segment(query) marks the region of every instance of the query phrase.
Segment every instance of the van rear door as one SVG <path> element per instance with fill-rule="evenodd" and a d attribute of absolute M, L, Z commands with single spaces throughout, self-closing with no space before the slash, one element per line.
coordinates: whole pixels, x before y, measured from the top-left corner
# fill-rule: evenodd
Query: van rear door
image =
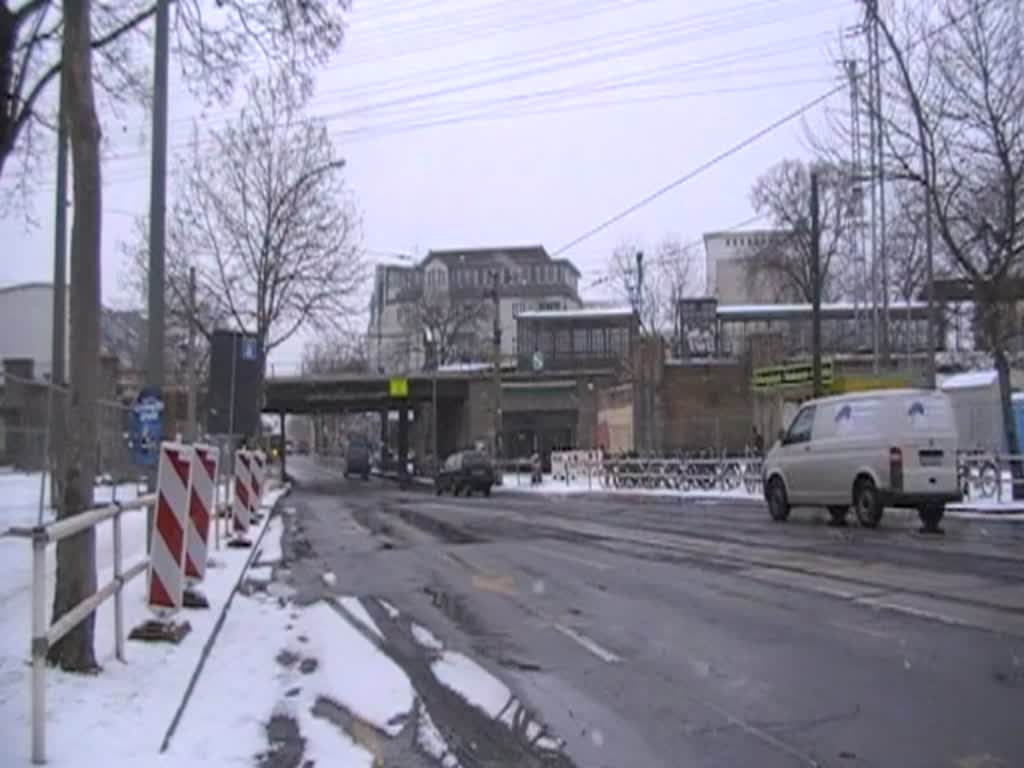
<path fill-rule="evenodd" d="M 949 400 L 944 394 L 936 392 L 920 392 L 893 399 L 893 411 L 890 415 L 890 449 L 890 469 L 890 482 L 897 481 L 892 490 L 910 494 L 953 493 L 957 492 L 957 435 L 954 417 Z M 899 483 L 897 464 L 902 468 L 902 488 Z"/>

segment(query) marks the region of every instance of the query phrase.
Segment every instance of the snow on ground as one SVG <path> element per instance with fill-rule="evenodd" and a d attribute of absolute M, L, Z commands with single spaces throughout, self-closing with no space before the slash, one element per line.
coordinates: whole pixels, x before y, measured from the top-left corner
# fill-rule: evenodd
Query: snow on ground
<path fill-rule="evenodd" d="M 0 534 L 13 526 L 32 526 L 38 524 L 40 491 L 42 477 L 41 473 L 26 473 L 3 470 L 0 474 Z M 113 500 L 125 501 L 135 499 L 139 493 L 139 483 L 126 483 L 114 486 L 103 484 L 96 485 L 94 497 L 97 504 L 109 503 Z M 54 520 L 54 512 L 50 504 L 50 483 L 48 478 L 42 483 L 44 498 L 44 523 Z"/>
<path fill-rule="evenodd" d="M 413 636 L 417 643 L 426 648 L 432 650 L 439 650 L 443 648 L 443 644 L 430 630 L 416 623 L 412 623 L 411 629 Z"/>
<path fill-rule="evenodd" d="M 180 618 L 189 620 L 192 630 L 178 646 L 126 641 L 126 661 L 114 658 L 113 600 L 109 600 L 96 611 L 95 649 L 103 671 L 98 677 L 84 677 L 51 670 L 46 674 L 48 757 L 50 766 L 83 766 L 83 755 L 94 756 L 98 765 L 130 768 L 140 764 L 140 753 L 154 756 L 142 764 L 156 763 L 156 753 L 209 634 L 251 551 L 223 548 L 219 551 L 210 550 L 222 567 L 209 568 L 201 589 L 211 603 L 211 610 L 185 611 Z M 23 539 L 1 538 L 0 547 L 0 610 L 12 628 L 0 637 L 0 765 L 25 765 L 29 759 L 30 731 L 28 650 L 30 635 L 31 589 L 29 543 Z M 146 537 L 145 512 L 127 513 L 122 522 L 126 567 L 138 561 L 145 553 Z M 138 625 L 151 617 L 144 601 L 146 579 L 142 575 L 125 586 L 124 609 L 126 630 Z M 97 552 L 100 584 L 112 578 L 110 523 L 97 527 Z M 48 607 L 52 600 L 54 547 L 48 547 Z M 267 501 L 275 500 L 282 491 L 272 491 Z M 224 761 L 214 757 L 210 765 L 225 765 Z M 247 641 L 252 642 L 251 625 Z"/>
<path fill-rule="evenodd" d="M 390 619 L 396 619 L 400 614 L 397 608 L 395 608 L 392 604 L 385 600 L 379 599 L 378 601 L 387 613 Z"/>
<path fill-rule="evenodd" d="M 445 651 L 440 658 L 432 664 L 432 671 L 437 680 L 458 694 L 468 702 L 493 718 L 498 717 L 506 708 L 513 697 L 508 687 L 476 662 L 463 654 L 452 651 Z"/>
<path fill-rule="evenodd" d="M 528 475 L 511 473 L 504 476 L 502 486 L 495 486 L 495 492 L 516 493 L 534 493 L 551 496 L 597 493 L 627 496 L 644 496 L 668 498 L 711 499 L 721 499 L 726 498 L 762 502 L 761 492 L 749 493 L 743 487 L 730 491 L 712 490 L 688 490 L 637 488 L 608 488 L 603 486 L 598 479 L 573 481 L 557 480 L 545 474 L 543 482 L 537 485 L 530 484 Z M 1024 503 L 1011 501 L 1012 491 L 1008 473 L 1004 473 L 1003 498 L 1007 501 L 999 501 L 995 498 L 972 499 L 959 503 L 947 505 L 946 514 L 949 518 L 1015 521 L 1024 520 Z"/>
<path fill-rule="evenodd" d="M 383 640 L 384 636 L 379 628 L 358 598 L 349 596 L 339 598 L 338 602 L 350 615 L 366 628 L 378 637 Z"/>
<path fill-rule="evenodd" d="M 417 734 L 417 742 L 422 749 L 441 763 L 444 768 L 461 768 L 461 764 L 453 754 L 448 751 L 448 746 L 426 708 L 421 702 L 418 706 L 419 712 L 419 726 Z"/>
<path fill-rule="evenodd" d="M 393 720 L 397 716 L 411 712 L 415 697 L 413 688 L 405 673 L 330 606 L 321 601 L 302 611 L 301 624 L 310 630 L 309 642 L 302 650 L 304 655 L 313 655 L 319 662 L 316 685 L 319 693 L 329 697 L 381 731 L 395 736 L 401 729 L 401 724 Z"/>
<path fill-rule="evenodd" d="M 281 540 L 284 528 L 282 520 L 277 517 L 273 517 L 269 522 L 266 534 L 261 542 L 259 554 L 256 561 L 261 564 L 275 564 L 280 562 L 282 558 L 281 544 Z"/>

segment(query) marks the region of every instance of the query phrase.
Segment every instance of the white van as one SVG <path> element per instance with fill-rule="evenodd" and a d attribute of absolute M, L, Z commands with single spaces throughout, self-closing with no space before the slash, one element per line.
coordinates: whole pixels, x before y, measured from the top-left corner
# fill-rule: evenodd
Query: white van
<path fill-rule="evenodd" d="M 915 507 L 926 530 L 936 530 L 946 503 L 961 499 L 957 475 L 957 429 L 949 399 L 939 391 L 906 389 L 876 391 L 825 398 L 806 402 L 764 460 L 764 491 L 773 520 L 786 521 L 793 506 L 827 506 L 835 524 L 843 524 L 852 505 L 862 527 L 876 528 L 886 507 Z"/>

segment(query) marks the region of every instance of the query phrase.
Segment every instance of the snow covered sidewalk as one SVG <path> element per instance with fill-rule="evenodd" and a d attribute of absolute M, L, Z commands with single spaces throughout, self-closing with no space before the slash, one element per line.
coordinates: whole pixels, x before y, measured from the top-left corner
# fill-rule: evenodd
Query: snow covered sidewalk
<path fill-rule="evenodd" d="M 96 613 L 95 648 L 103 672 L 95 677 L 72 676 L 53 669 L 47 671 L 47 754 L 50 765 L 80 766 L 85 765 L 134 766 L 154 763 L 156 754 L 211 631 L 251 555 L 262 562 L 275 553 L 275 543 L 261 543 L 261 552 L 243 549 L 214 549 L 211 541 L 209 567 L 202 588 L 212 607 L 208 610 L 191 610 L 184 613 L 193 630 L 178 646 L 128 641 L 125 662 L 115 660 L 113 602 L 109 599 Z M 29 765 L 30 717 L 29 657 L 31 608 L 31 547 L 25 539 L 0 538 L 0 607 L 7 631 L 0 635 L 0 765 Z M 146 555 L 146 513 L 142 511 L 123 515 L 124 565 L 129 567 Z M 129 629 L 150 618 L 144 600 L 146 580 L 141 576 L 125 586 L 125 626 Z M 112 530 L 109 522 L 97 527 L 97 557 L 100 584 L 112 578 Z M 268 527 L 263 542 L 272 542 L 281 535 L 281 521 L 266 515 L 263 525 Z M 51 604 L 55 569 L 54 546 L 48 547 L 47 582 Z M 262 503 L 267 512 L 284 491 L 280 489 L 269 492 Z M 251 532 L 254 542 L 261 531 Z"/>

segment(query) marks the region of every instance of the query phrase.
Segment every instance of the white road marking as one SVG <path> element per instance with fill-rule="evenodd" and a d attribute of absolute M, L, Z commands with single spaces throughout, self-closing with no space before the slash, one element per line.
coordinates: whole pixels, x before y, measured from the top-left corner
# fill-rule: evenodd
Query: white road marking
<path fill-rule="evenodd" d="M 606 563 L 571 554 L 563 551 L 555 551 L 536 545 L 530 545 L 528 548 L 533 551 L 556 559 L 565 559 L 600 570 L 609 570 L 612 566 Z"/>
<path fill-rule="evenodd" d="M 614 663 L 621 662 L 622 658 L 610 651 L 604 648 L 594 641 L 570 627 L 560 624 L 553 624 L 554 628 L 558 631 L 576 642 L 591 653 L 607 663 Z"/>

